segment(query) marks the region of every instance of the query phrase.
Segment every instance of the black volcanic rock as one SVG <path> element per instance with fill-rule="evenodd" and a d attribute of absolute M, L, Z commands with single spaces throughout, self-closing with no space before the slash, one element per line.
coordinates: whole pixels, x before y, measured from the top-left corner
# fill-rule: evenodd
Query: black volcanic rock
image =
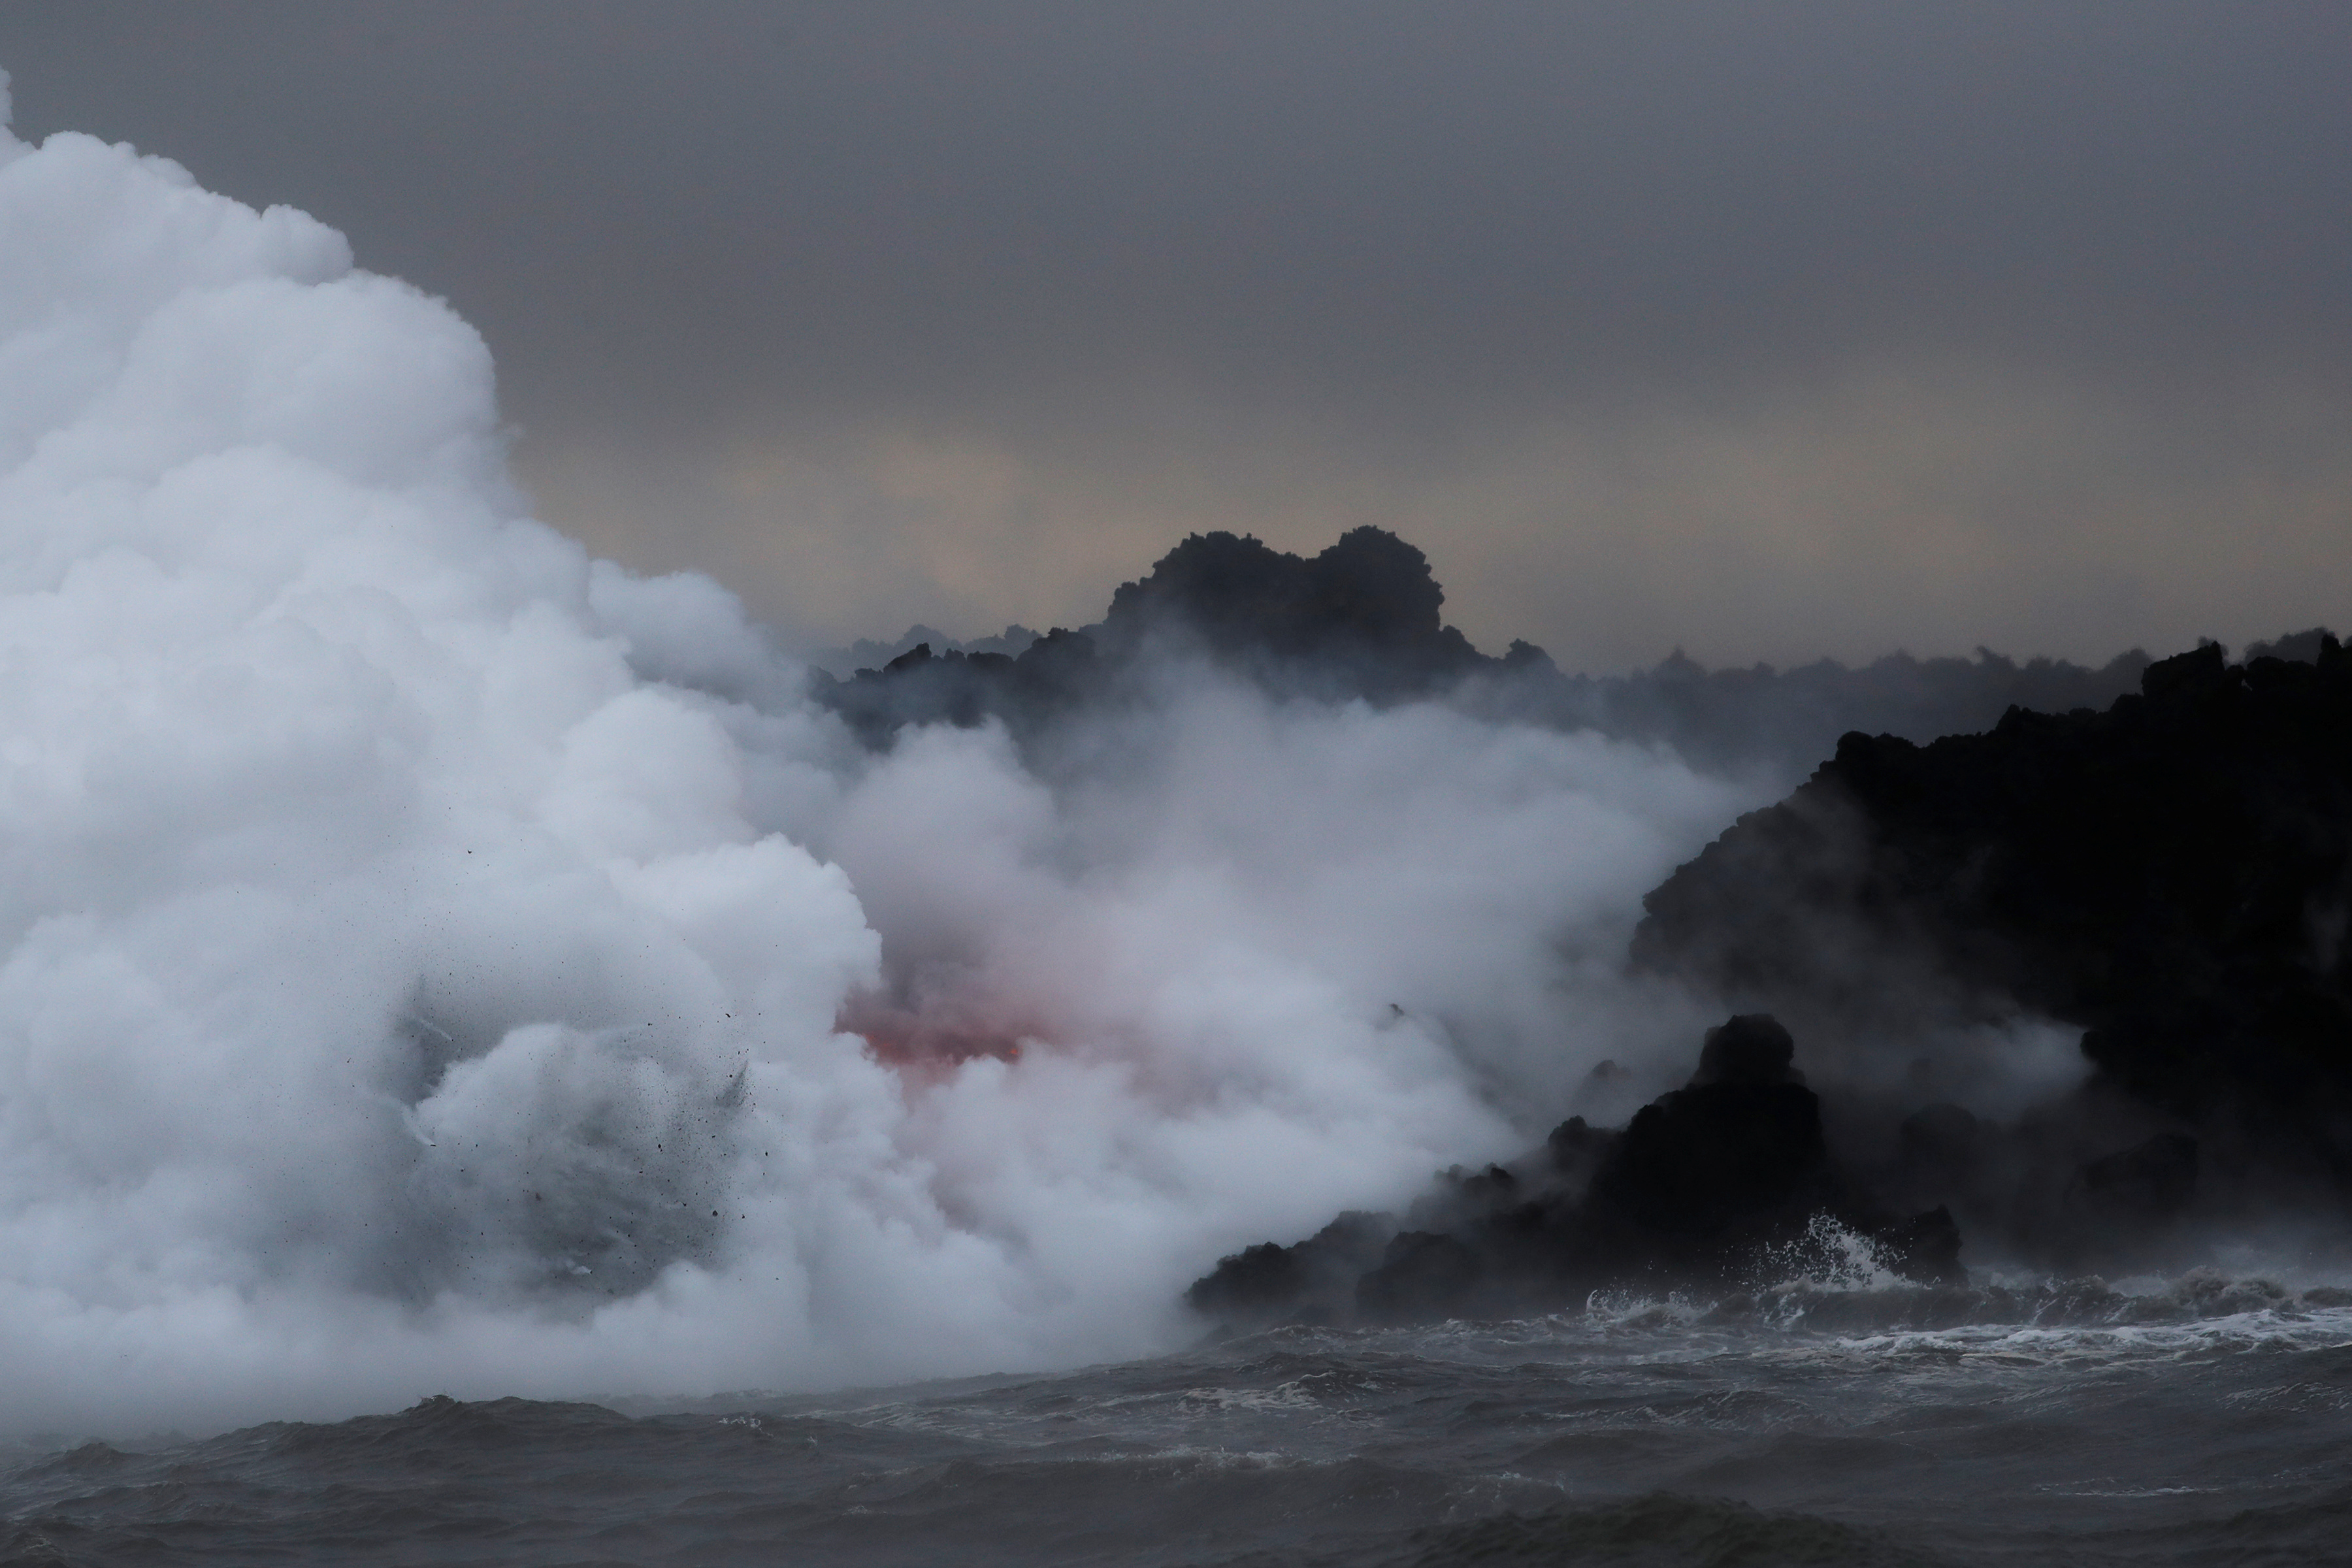
<path fill-rule="evenodd" d="M 1355 1285 L 1354 1302 L 1359 1317 L 1376 1322 L 1402 1322 L 1450 1316 L 1473 1304 L 1487 1270 L 1485 1259 L 1466 1240 L 1450 1234 L 1413 1231 L 1398 1235 L 1390 1241 L 1378 1266 L 1363 1275 Z"/>
<path fill-rule="evenodd" d="M 1699 1064 L 1691 1082 L 1695 1086 L 1727 1084 L 1778 1084 L 1803 1081 L 1793 1069 L 1794 1040 L 1788 1029 L 1770 1015 L 1738 1015 L 1706 1032 Z"/>
<path fill-rule="evenodd" d="M 1118 700 L 1150 659 L 1182 652 L 1209 658 L 1283 694 L 1391 700 L 1429 693 L 1478 671 L 1508 672 L 1544 659 L 1540 650 L 1515 644 L 1511 660 L 1488 658 L 1440 617 L 1444 595 L 1419 549 L 1377 528 L 1358 527 L 1312 559 L 1290 555 L 1251 538 L 1221 531 L 1188 536 L 1140 579 L 1119 586 L 1102 623 L 1079 633 L 1056 628 L 1013 658 L 993 653 L 933 655 L 928 643 L 845 681 L 816 674 L 812 694 L 844 716 L 868 744 L 880 745 L 908 723 L 973 724 L 993 716 L 1024 733 L 1079 705 Z"/>
<path fill-rule="evenodd" d="M 1311 560 L 1277 552 L 1255 539 L 1221 532 L 1190 536 L 1160 560 L 1147 577 L 1117 589 L 1101 630 L 1106 644 L 1122 650 L 1139 648 L 1155 636 L 1181 638 L 1279 684 L 1320 683 L 1350 695 L 1395 695 L 1416 691 L 1500 662 L 1487 659 L 1439 617 L 1444 595 L 1421 551 L 1391 534 L 1370 526 L 1354 529 Z"/>
<path fill-rule="evenodd" d="M 1661 1235 L 1711 1237 L 1743 1219 L 1780 1210 L 1811 1194 L 1828 1160 L 1817 1096 L 1794 1083 L 1733 1081 L 1694 1086 L 1671 1092 L 1639 1110 L 1594 1181 L 1593 1197 L 1624 1214 L 1642 1228 Z"/>
<path fill-rule="evenodd" d="M 2137 1226 L 2174 1219 L 2186 1211 L 2196 1194 L 2200 1148 L 2195 1139 L 2179 1132 L 2160 1133 L 2129 1148 L 2084 1163 L 2077 1171 L 2068 1197 L 2106 1222 Z"/>
<path fill-rule="evenodd" d="M 1877 1201 L 1829 1152 L 1818 1099 L 1793 1070 L 1791 1037 L 1770 1016 L 1743 1016 L 1709 1032 L 1694 1081 L 1642 1109 L 1624 1131 L 1605 1131 L 1571 1118 L 1522 1160 L 1474 1173 L 1447 1172 L 1403 1219 L 1352 1214 L 1292 1247 L 1264 1243 L 1228 1257 L 1188 1291 L 1187 1302 L 1202 1314 L 1234 1326 L 1291 1321 L 1395 1322 L 1574 1307 L 1599 1287 L 1738 1286 L 1820 1260 L 1824 1219 L 1865 1240 L 1880 1262 L 1922 1283 L 1959 1283 L 1959 1230 L 1942 1207 L 1902 1216 Z"/>
<path fill-rule="evenodd" d="M 1288 1247 L 1265 1242 L 1223 1259 L 1216 1270 L 1194 1283 L 1186 1293 L 1187 1303 L 1203 1315 L 1222 1321 L 1246 1321 L 1276 1319 L 1321 1321 L 1339 1315 L 1339 1304 L 1351 1298 L 1360 1278 L 1377 1264 L 1397 1228 L 1389 1217 L 1352 1212 L 1341 1215 L 1315 1236 Z"/>
<path fill-rule="evenodd" d="M 2321 634 L 2307 663 L 2264 657 L 2232 666 L 2213 644 L 2147 667 L 2139 695 L 2057 716 L 2011 710 L 1990 732 L 1917 744 L 1856 733 L 1787 802 L 1745 817 L 1649 896 L 1633 951 L 1637 966 L 1685 977 L 1738 1004 L 1769 1007 L 1818 1026 L 1897 1037 L 1943 1015 L 2041 1015 L 2081 1027 L 2098 1090 L 2137 1105 L 2163 1136 L 2083 1167 L 2071 1190 L 2118 1226 L 2152 1223 L 2190 1205 L 2200 1189 L 2199 1146 L 2243 1190 L 2315 1180 L 2352 1196 L 2352 656 Z"/>
<path fill-rule="evenodd" d="M 905 724 L 1004 722 L 1024 744 L 1070 712 L 1123 704 L 1149 688 L 1141 675 L 1171 652 L 1204 658 L 1286 698 L 1383 702 L 1436 697 L 1492 718 L 1603 733 L 1668 745 L 1701 767 L 1808 765 L 1847 731 L 1862 726 L 1922 739 L 1988 726 L 2011 705 L 2059 710 L 2107 701 L 2128 689 L 2148 660 L 2135 650 L 2095 670 L 2042 658 L 2019 664 L 1979 648 L 1974 659 L 1891 655 L 1856 669 L 1826 659 L 1780 672 L 1766 665 L 1709 671 L 1677 652 L 1651 669 L 1604 678 L 1563 675 L 1539 647 L 1516 640 L 1500 659 L 1481 655 L 1441 617 L 1445 595 L 1421 551 L 1379 528 L 1359 527 L 1309 559 L 1286 553 L 1249 537 L 1219 531 L 1186 537 L 1140 578 L 1119 586 L 1102 622 L 1076 632 L 1057 629 L 1042 638 L 1013 626 L 988 649 L 947 650 L 909 632 L 920 646 L 843 680 L 814 670 L 810 695 L 839 712 L 866 744 L 880 748 Z M 2318 633 L 2283 637 L 2278 647 L 2300 647 Z"/>
<path fill-rule="evenodd" d="M 846 681 L 816 675 L 811 694 L 837 712 L 867 746 L 881 747 L 904 725 L 940 723 L 969 727 L 994 716 L 1019 729 L 1029 728 L 1097 695 L 1107 685 L 1108 668 L 1088 635 L 1057 628 L 1036 639 L 1017 657 L 995 653 L 935 655 L 925 642 L 875 669 L 861 669 Z"/>

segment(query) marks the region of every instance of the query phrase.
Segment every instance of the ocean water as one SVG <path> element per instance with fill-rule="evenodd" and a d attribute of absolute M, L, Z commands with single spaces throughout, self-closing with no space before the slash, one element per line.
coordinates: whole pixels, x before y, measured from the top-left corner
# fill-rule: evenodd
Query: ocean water
<path fill-rule="evenodd" d="M 270 1424 L 201 1439 L 26 1444 L 6 1458 L 0 1561 L 12 1564 L 342 1563 L 1245 1564 L 2317 1564 L 2352 1558 L 2352 1298 L 2203 1272 L 2116 1290 L 2095 1281 L 1976 1290 L 1790 1288 L 1726 1303 L 1606 1298 L 1572 1315 L 1382 1331 L 1288 1327 L 1123 1364 L 833 1394 L 604 1404 L 428 1400 L 408 1410 L 329 1425 Z"/>

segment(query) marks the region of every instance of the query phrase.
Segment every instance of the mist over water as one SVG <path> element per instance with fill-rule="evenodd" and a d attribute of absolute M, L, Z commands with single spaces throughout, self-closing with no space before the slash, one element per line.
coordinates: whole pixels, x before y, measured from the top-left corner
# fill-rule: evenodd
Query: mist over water
<path fill-rule="evenodd" d="M 0 133 L 0 1562 L 730 1561 L 1196 1563 L 2336 1562 L 2351 1512 L 2352 1308 L 2340 1206 L 2253 1183 L 2266 1206 L 2200 1209 L 2100 1280 L 2020 1251 L 1964 1205 L 1965 1267 L 1924 1271 L 1903 1227 L 1975 1171 L 1979 1210 L 2097 1227 L 2175 1194 L 2184 1143 L 2088 1074 L 2082 1038 L 1918 948 L 1857 941 L 1772 899 L 1854 847 L 1824 828 L 1813 859 L 1717 856 L 1717 883 L 1764 900 L 1738 937 L 1801 935 L 1870 1005 L 1798 1034 L 1750 1016 L 1723 1032 L 1724 997 L 1627 961 L 1643 897 L 1709 844 L 1787 826 L 1780 800 L 1844 719 L 1927 735 L 2022 707 L 2077 710 L 2184 665 L 2130 653 L 2103 670 L 1996 658 L 1571 679 L 1528 647 L 1351 700 L 1342 681 L 1123 630 L 1084 689 L 1001 659 L 814 682 L 712 580 L 632 575 L 540 523 L 507 471 L 488 349 L 440 301 L 358 268 L 341 236 L 290 208 L 250 211 L 162 161 L 69 133 L 30 147 Z M 1903 1200 L 1892 1228 L 1805 1208 L 1745 1274 L 1622 1275 L 1575 1298 L 1428 1293 L 1463 1311 L 1277 1310 L 1207 1333 L 1186 1287 L 1353 1217 L 1476 1263 L 1569 1189 L 1581 1149 L 1662 1147 L 1725 1096 L 1815 1106 L 1835 1157 Z M 1439 590 L 1411 545 L 1365 529 L 1333 603 L 1361 612 L 1367 558 L 1434 610 Z M 2260 679 L 2281 691 L 2341 678 L 2341 648 L 2315 628 Z M 1186 542 L 1202 561 L 1325 569 L 1223 535 Z M 1378 615 L 1354 649 L 1378 674 Z"/>
<path fill-rule="evenodd" d="M 486 345 L 437 300 L 356 268 L 341 237 L 290 208 L 257 212 L 202 190 L 175 164 L 68 133 L 33 148 L 0 134 L 0 1409 L 12 1430 L 123 1431 L 394 1409 L 424 1395 L 689 1394 L 1062 1365 L 1171 1348 L 1199 1331 L 1176 1305 L 1184 1284 L 1236 1245 L 1410 1197 L 1437 1165 L 1500 1157 L 1541 1133 L 1602 1057 L 1667 1082 L 1704 1019 L 1694 1004 L 1620 973 L 1640 894 L 1777 784 L 1702 775 L 1659 749 L 1473 716 L 1444 705 L 1284 702 L 1202 668 L 1172 668 L 1148 703 L 1074 727 L 1040 763 L 993 727 L 914 731 L 882 756 L 862 751 L 715 583 L 629 575 L 540 524 L 506 473 Z"/>

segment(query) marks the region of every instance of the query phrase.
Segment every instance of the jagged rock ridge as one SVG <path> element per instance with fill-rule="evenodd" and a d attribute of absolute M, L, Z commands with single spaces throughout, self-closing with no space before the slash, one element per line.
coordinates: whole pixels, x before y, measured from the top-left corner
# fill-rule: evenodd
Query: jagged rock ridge
<path fill-rule="evenodd" d="M 1891 655 L 1854 670 L 1826 659 L 1782 672 L 1767 666 L 1710 671 L 1677 653 L 1652 669 L 1619 677 L 1564 676 L 1539 647 L 1515 641 L 1500 658 L 1482 654 L 1441 617 L 1445 595 L 1421 551 L 1379 528 L 1358 527 L 1310 559 L 1277 551 L 1255 539 L 1218 531 L 1187 537 L 1140 578 L 1119 586 L 1101 623 L 1039 637 L 1017 626 L 989 641 L 1004 651 L 954 650 L 922 640 L 843 680 L 816 671 L 812 694 L 842 715 L 869 745 L 883 746 L 906 724 L 1003 722 L 1026 742 L 1068 715 L 1135 699 L 1154 662 L 1175 654 L 1203 658 L 1281 696 L 1387 702 L 1440 696 L 1488 716 L 1667 744 L 1702 766 L 1809 765 L 1845 730 L 1863 727 L 1923 738 L 1987 726 L 2012 703 L 2058 710 L 2106 701 L 2131 689 L 2147 658 L 2134 650 L 2096 670 L 2045 658 L 2018 663 L 1980 649 L 1974 659 Z M 885 645 L 853 645 L 879 655 Z"/>
<path fill-rule="evenodd" d="M 1904 1034 L 1920 1008 L 1962 1005 L 2036 1012 L 2080 1027 L 2098 1084 L 2168 1122 L 2164 1131 L 2204 1144 L 2209 1170 L 2248 1182 L 2315 1182 L 2352 1195 L 2352 657 L 2322 634 L 2308 662 L 2262 656 L 2234 666 L 2214 644 L 2149 667 L 2139 692 L 2099 711 L 2049 715 L 2014 710 L 1989 732 L 1926 745 L 1854 733 L 1793 797 L 1740 821 L 1651 894 L 1633 946 L 1635 963 L 1822 1026 Z M 2189 1178 L 2176 1149 L 2168 1176 L 2140 1181 L 2152 1207 Z M 1902 974 L 1932 976 L 1931 985 L 1889 984 Z"/>
<path fill-rule="evenodd" d="M 1188 536 L 1145 576 L 1117 588 L 1104 621 L 1077 632 L 1056 627 L 1015 656 L 933 652 L 928 642 L 844 682 L 818 678 L 814 691 L 875 744 L 910 721 L 971 724 L 991 715 L 1027 731 L 1079 705 L 1119 700 L 1151 658 L 1187 655 L 1212 659 L 1285 693 L 1391 700 L 1430 692 L 1477 671 L 1507 668 L 1507 661 L 1487 658 L 1440 618 L 1444 594 L 1421 551 L 1379 528 L 1354 529 L 1315 557 L 1304 559 L 1228 531 Z"/>

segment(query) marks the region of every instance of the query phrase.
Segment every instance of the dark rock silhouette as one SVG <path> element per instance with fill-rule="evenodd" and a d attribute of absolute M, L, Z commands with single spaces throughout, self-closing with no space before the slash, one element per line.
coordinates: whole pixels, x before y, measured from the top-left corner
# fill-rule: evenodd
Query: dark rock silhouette
<path fill-rule="evenodd" d="M 1648 1230 L 1669 1236 L 1713 1237 L 1752 1215 L 1776 1212 L 1792 1202 L 1830 1194 L 1815 1191 L 1827 1163 L 1818 1099 L 1811 1091 L 1793 1083 L 1735 1081 L 1697 1085 L 1667 1094 L 1637 1113 L 1595 1182 L 1593 1195 Z"/>
<path fill-rule="evenodd" d="M 994 653 L 1015 658 L 1036 641 L 1040 634 L 1015 622 L 992 636 L 961 641 L 934 627 L 917 621 L 893 641 L 860 638 L 845 647 L 811 649 L 803 656 L 806 663 L 842 679 L 863 668 L 879 669 L 919 645 L 928 645 L 938 657 L 959 652 L 968 656 Z"/>
<path fill-rule="evenodd" d="M 1694 1087 L 1724 1084 L 1776 1084 L 1802 1081 L 1793 1067 L 1794 1039 L 1785 1026 L 1769 1015 L 1739 1015 L 1706 1033 L 1699 1065 L 1691 1081 Z"/>
<path fill-rule="evenodd" d="M 1414 1231 L 1398 1235 L 1390 1241 L 1378 1266 L 1362 1276 L 1355 1286 L 1354 1303 L 1358 1317 L 1373 1321 L 1394 1322 L 1449 1314 L 1472 1304 L 1488 1272 L 1482 1253 L 1462 1238 L 1452 1234 Z"/>
<path fill-rule="evenodd" d="M 1088 635 L 1057 627 L 1034 641 L 1017 656 L 955 651 L 938 656 L 923 642 L 877 669 L 860 669 L 846 681 L 812 673 L 812 696 L 839 713 L 866 746 L 881 748 L 904 726 L 941 723 L 971 728 L 992 716 L 1022 733 L 1034 732 L 1055 716 L 1108 694 L 1110 671 Z"/>
<path fill-rule="evenodd" d="M 1345 695 L 1389 696 L 1417 692 L 1479 668 L 1497 667 L 1439 618 L 1444 596 L 1422 551 L 1378 528 L 1358 527 L 1310 560 L 1277 552 L 1255 539 L 1222 532 L 1190 536 L 1155 565 L 1151 574 L 1117 589 L 1101 629 L 1106 645 L 1120 652 L 1140 651 L 1154 637 L 1191 644 L 1283 686 L 1318 685 Z"/>
<path fill-rule="evenodd" d="M 1286 695 L 1392 700 L 1436 690 L 1478 670 L 1505 671 L 1507 661 L 1487 658 L 1439 617 L 1444 595 L 1421 551 L 1380 529 L 1360 526 L 1311 559 L 1278 552 L 1253 538 L 1220 532 L 1189 536 L 1140 579 L 1119 586 L 1102 623 L 1078 633 L 1055 628 L 1015 655 L 933 653 L 928 642 L 844 682 L 816 674 L 813 694 L 843 715 L 869 744 L 881 744 L 904 723 L 970 724 L 992 715 L 1024 734 L 1081 705 L 1121 700 L 1152 659 L 1186 655 L 1210 659 Z"/>
<path fill-rule="evenodd" d="M 2177 1132 L 2158 1134 L 2127 1149 L 2083 1163 L 2067 1195 L 2098 1218 L 2113 1224 L 2139 1225 L 2173 1219 L 2186 1211 L 2197 1192 L 2198 1146 L 2196 1139 Z"/>
<path fill-rule="evenodd" d="M 2105 704 L 2133 689 L 2149 657 L 2135 648 L 2095 668 L 2041 657 L 2021 663 L 1980 647 L 1972 658 L 1918 658 L 1899 651 L 1856 668 L 1826 658 L 1782 670 L 1767 664 L 1710 670 L 1677 651 L 1654 667 L 1622 676 L 1562 675 L 1538 649 L 1517 643 L 1503 674 L 1480 673 L 1466 682 L 1462 699 L 1496 714 L 1664 744 L 1702 767 L 1808 768 L 1832 750 L 1841 735 L 1855 729 L 1921 741 L 1990 728 L 2011 707 L 2054 712 Z"/>
<path fill-rule="evenodd" d="M 1516 641 L 1500 658 L 1481 654 L 1441 616 L 1445 595 L 1420 550 L 1378 528 L 1359 527 L 1311 559 L 1290 555 L 1249 537 L 1217 531 L 1187 537 L 1140 578 L 1119 586 L 1101 623 L 1039 637 L 1020 626 L 958 650 L 927 627 L 911 628 L 899 646 L 859 642 L 834 657 L 877 656 L 845 680 L 814 671 L 811 694 L 841 714 L 866 744 L 883 747 L 906 724 L 1003 722 L 1026 744 L 1074 712 L 1136 700 L 1154 663 L 1179 653 L 1204 658 L 1285 697 L 1386 702 L 1436 696 L 1491 716 L 1668 744 L 1700 765 L 1798 767 L 1822 755 L 1844 731 L 1862 728 L 1922 739 L 1990 725 L 2012 705 L 2055 710 L 2106 702 L 2128 689 L 2148 660 L 2134 651 L 2096 670 L 2042 658 L 2021 665 L 1981 649 L 1974 659 L 1889 657 L 1855 670 L 1827 659 L 1780 673 L 1768 666 L 1709 671 L 1678 652 L 1651 669 L 1620 677 L 1564 676 L 1539 647 Z"/>
<path fill-rule="evenodd" d="M 1354 1212 L 1340 1215 L 1315 1236 L 1289 1247 L 1265 1242 L 1224 1259 L 1214 1273 L 1193 1284 L 1187 1299 L 1197 1310 L 1223 1321 L 1326 1321 L 1336 1315 L 1327 1304 L 1353 1299 L 1358 1280 L 1376 1266 L 1397 1230 L 1391 1217 Z"/>
<path fill-rule="evenodd" d="M 1792 1068 L 1793 1040 L 1770 1016 L 1739 1016 L 1708 1033 L 1694 1080 L 1642 1109 L 1623 1131 L 1601 1130 L 1572 1118 L 1523 1159 L 1472 1174 L 1451 1171 L 1402 1219 L 1352 1214 L 1292 1247 L 1265 1242 L 1227 1258 L 1188 1291 L 1187 1301 L 1204 1315 L 1238 1326 L 1284 1321 L 1399 1322 L 1456 1315 L 1490 1315 L 1574 1306 L 1601 1286 L 1752 1286 L 1823 1261 L 1824 1219 L 1863 1239 L 1882 1263 L 1925 1284 L 1959 1282 L 1959 1232 L 1942 1208 L 1901 1216 L 1874 1200 L 1827 1150 L 1818 1099 Z"/>
<path fill-rule="evenodd" d="M 2310 653 L 2308 662 L 2264 656 L 2232 666 L 2216 644 L 2148 666 L 2137 696 L 2057 716 L 2011 710 L 1990 732 L 1917 745 L 1891 736 L 1845 735 L 1832 759 L 1785 803 L 1745 817 L 1650 895 L 1633 950 L 1638 966 L 1683 976 L 1738 1005 L 1770 1007 L 1814 1030 L 1899 1040 L 1943 1018 L 2034 1015 L 2078 1026 L 2096 1077 L 2081 1097 L 2000 1139 L 1968 1132 L 1947 1112 L 1906 1126 L 1903 1161 L 1916 1190 L 1934 1166 L 1948 1183 L 2009 1185 L 2019 1235 L 2063 1249 L 2158 1230 L 2197 1207 L 2246 1215 L 2318 1190 L 2352 1199 L 2352 657 L 2319 632 L 2271 645 Z"/>

